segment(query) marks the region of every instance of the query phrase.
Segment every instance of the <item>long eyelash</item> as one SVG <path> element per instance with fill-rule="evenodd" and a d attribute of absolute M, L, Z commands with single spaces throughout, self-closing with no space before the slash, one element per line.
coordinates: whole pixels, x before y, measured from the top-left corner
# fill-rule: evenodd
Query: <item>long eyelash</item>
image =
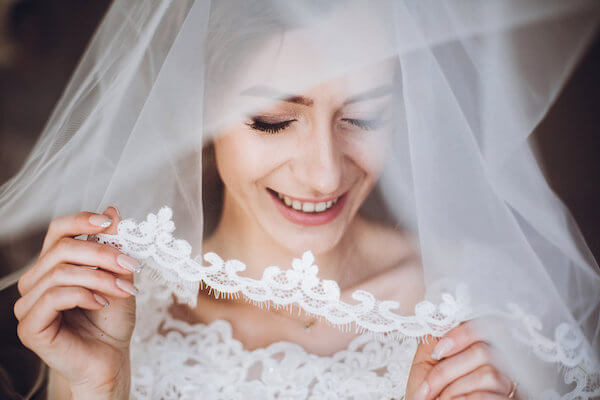
<path fill-rule="evenodd" d="M 354 119 L 348 119 L 344 118 L 342 120 L 355 126 L 365 130 L 373 130 L 377 129 L 382 125 L 382 121 L 379 119 L 366 120 Z"/>
<path fill-rule="evenodd" d="M 253 118 L 251 123 L 246 124 L 251 128 L 260 131 L 267 132 L 272 134 L 277 133 L 288 127 L 291 123 L 296 120 L 291 120 L 274 123 L 267 123 L 258 119 Z"/>

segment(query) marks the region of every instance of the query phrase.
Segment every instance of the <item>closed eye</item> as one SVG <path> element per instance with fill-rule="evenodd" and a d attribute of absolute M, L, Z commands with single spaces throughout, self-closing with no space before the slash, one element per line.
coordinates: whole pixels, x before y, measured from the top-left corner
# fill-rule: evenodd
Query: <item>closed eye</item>
<path fill-rule="evenodd" d="M 368 120 L 356 119 L 343 118 L 342 121 L 346 122 L 359 128 L 365 130 L 375 130 L 382 126 L 383 122 L 380 118 Z"/>
<path fill-rule="evenodd" d="M 252 129 L 273 134 L 281 131 L 288 127 L 292 122 L 296 121 L 295 119 L 289 120 L 273 123 L 268 123 L 261 120 L 257 118 L 252 118 L 252 122 L 246 124 Z"/>

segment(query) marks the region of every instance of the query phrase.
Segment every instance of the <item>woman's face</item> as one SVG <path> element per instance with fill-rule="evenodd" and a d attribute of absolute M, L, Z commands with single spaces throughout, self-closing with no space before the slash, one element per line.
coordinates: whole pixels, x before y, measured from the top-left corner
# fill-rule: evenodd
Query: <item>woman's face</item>
<path fill-rule="evenodd" d="M 326 251 L 336 245 L 353 220 L 358 210 L 375 183 L 381 171 L 390 124 L 392 108 L 392 71 L 383 66 L 372 71 L 372 79 L 368 79 L 369 85 L 354 85 L 351 79 L 338 79 L 319 85 L 304 93 L 283 95 L 284 99 L 233 127 L 214 141 L 219 174 L 225 185 L 226 195 L 242 216 L 239 221 L 253 224 L 287 249 L 296 253 L 310 249 L 317 254 Z M 280 96 L 278 89 L 255 86 L 243 91 L 243 96 Z"/>
<path fill-rule="evenodd" d="M 386 145 L 391 130 L 394 96 L 394 67 L 390 60 L 361 70 L 357 73 L 326 81 L 300 93 L 292 93 L 284 88 L 258 82 L 247 82 L 238 93 L 241 99 L 268 101 L 267 105 L 232 126 L 215 139 L 215 150 L 219 174 L 225 185 L 226 201 L 224 212 L 235 212 L 236 224 L 246 224 L 239 228 L 257 235 L 264 234 L 296 255 L 310 249 L 317 254 L 328 251 L 338 243 L 351 224 L 363 202 L 373 187 L 383 167 Z"/>

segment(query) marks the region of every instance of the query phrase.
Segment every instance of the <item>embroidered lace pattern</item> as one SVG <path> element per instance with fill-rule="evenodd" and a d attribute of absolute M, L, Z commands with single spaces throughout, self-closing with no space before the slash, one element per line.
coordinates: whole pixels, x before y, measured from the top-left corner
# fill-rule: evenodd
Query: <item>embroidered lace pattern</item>
<path fill-rule="evenodd" d="M 96 235 L 93 239 L 116 247 L 146 263 L 142 277 L 143 285 L 158 285 L 158 290 L 148 290 L 145 296 L 138 297 L 138 316 L 134 349 L 134 372 L 133 385 L 136 399 L 154 398 L 171 399 L 197 398 L 200 392 L 207 398 L 299 398 L 383 398 L 402 397 L 417 341 L 427 335 L 440 336 L 462 322 L 489 312 L 517 321 L 514 335 L 542 361 L 558 364 L 563 372 L 564 382 L 573 389 L 563 396 L 550 390 L 533 397 L 551 399 L 592 399 L 600 397 L 600 367 L 577 329 L 566 323 L 557 326 L 553 340 L 543 335 L 540 321 L 514 304 L 508 304 L 508 311 L 486 310 L 480 306 L 476 311 L 471 307 L 465 287 L 458 287 L 455 295 L 444 294 L 439 305 L 424 300 L 416 306 L 414 315 L 402 316 L 393 312 L 399 305 L 393 301 L 379 301 L 366 291 L 355 291 L 352 297 L 358 304 L 349 304 L 340 300 L 340 291 L 336 282 L 318 279 L 318 269 L 310 252 L 304 253 L 301 259 L 293 260 L 291 269 L 283 270 L 274 266 L 266 268 L 260 281 L 238 275 L 246 266 L 238 260 L 225 261 L 212 252 L 204 256 L 207 266 L 197 257 L 191 258 L 191 247 L 187 242 L 173 238 L 174 226 L 171 209 L 164 207 L 156 214 L 149 214 L 146 220 L 138 224 L 130 220 L 120 221 L 117 235 Z M 257 305 L 297 306 L 309 314 L 321 317 L 330 323 L 344 328 L 351 327 L 364 334 L 356 338 L 346 350 L 329 357 L 319 357 L 307 353 L 295 344 L 279 342 L 264 349 L 247 351 L 231 337 L 231 327 L 226 321 L 217 321 L 210 325 L 189 325 L 171 318 L 165 308 L 172 293 L 182 302 L 195 307 L 199 285 L 207 285 L 218 295 L 239 296 Z M 169 332 L 165 335 L 158 334 L 159 325 Z"/>
<path fill-rule="evenodd" d="M 188 324 L 165 315 L 165 320 L 160 329 L 168 332 L 163 335 L 155 334 L 145 340 L 137 338 L 132 345 L 132 398 L 137 400 L 148 399 L 178 400 L 183 399 L 352 399 L 399 399 L 404 396 L 407 380 L 417 344 L 415 339 L 400 341 L 365 335 L 356 337 L 345 350 L 340 351 L 327 358 L 307 353 L 298 345 L 287 342 L 277 342 L 267 347 L 251 351 L 245 350 L 240 342 L 232 338 L 231 324 L 223 320 L 217 320 L 210 324 Z"/>

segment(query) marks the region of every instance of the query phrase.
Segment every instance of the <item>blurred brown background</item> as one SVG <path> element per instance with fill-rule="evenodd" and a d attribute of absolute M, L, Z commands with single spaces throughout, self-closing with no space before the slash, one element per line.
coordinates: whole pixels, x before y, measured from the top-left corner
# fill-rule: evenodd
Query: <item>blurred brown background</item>
<path fill-rule="evenodd" d="M 111 1 L 106 0 L 0 0 L 0 181 L 3 182 L 16 172 L 37 138 L 75 67 L 77 62 L 96 27 Z M 11 308 L 17 297 L 17 292 L 14 286 L 0 293 L 0 399 L 20 399 L 33 385 L 38 374 L 39 363 L 35 355 L 20 344 L 16 335 L 16 322 Z M 43 237 L 43 231 L 24 238 L 15 238 L 9 243 L 0 243 L 0 277 L 11 271 L 25 265 L 40 248 Z M 45 394 L 42 389 L 32 398 L 45 400 Z"/>
<path fill-rule="evenodd" d="M 109 5 L 109 0 L 0 0 L 0 183 L 16 172 L 37 138 L 69 78 L 92 33 Z M 550 184 L 571 210 L 597 260 L 600 259 L 600 109 L 600 39 L 597 36 L 558 100 L 535 134 Z M 16 337 L 16 323 L 11 309 L 18 292 L 14 286 L 0 293 L 0 399 L 17 399 L 31 387 L 38 370 L 37 358 L 19 343 Z M 0 243 L 0 276 L 25 265 L 36 253 L 41 246 L 43 231 L 24 238 L 15 238 L 8 243 Z M 42 390 L 33 398 L 45 398 Z"/>

